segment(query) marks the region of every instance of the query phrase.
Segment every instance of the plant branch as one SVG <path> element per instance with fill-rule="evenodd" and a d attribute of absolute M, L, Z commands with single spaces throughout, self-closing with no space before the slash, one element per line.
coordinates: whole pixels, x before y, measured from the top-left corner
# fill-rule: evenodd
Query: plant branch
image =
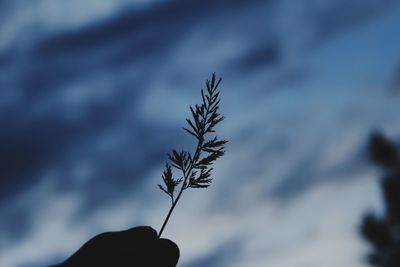
<path fill-rule="evenodd" d="M 179 192 L 178 195 L 174 201 L 173 196 L 172 198 L 172 204 L 170 209 L 165 220 L 164 221 L 162 226 L 159 232 L 158 237 L 160 238 L 165 227 L 168 222 L 171 215 L 181 196 L 183 192 L 187 187 L 185 186 L 189 177 L 188 175 L 187 177 L 185 170 L 182 170 L 184 176 L 184 180 Z M 197 144 L 195 155 L 195 157 L 200 153 L 201 149 L 201 145 L 202 143 L 200 139 Z M 188 173 L 192 173 L 191 172 L 193 168 L 193 163 L 191 163 L 191 166 L 189 170 L 188 169 Z"/>
<path fill-rule="evenodd" d="M 211 166 L 215 160 L 224 155 L 224 145 L 228 142 L 224 140 L 218 140 L 217 136 L 206 141 L 206 135 L 215 132 L 214 127 L 225 118 L 217 113 L 220 101 L 217 89 L 222 79 L 221 78 L 216 81 L 216 76 L 214 72 L 211 79 L 206 81 L 206 90 L 201 90 L 202 104 L 197 104 L 193 107 L 189 106 L 192 117 L 191 119 L 185 119 L 189 127 L 183 129 L 198 140 L 193 157 L 189 152 L 184 151 L 178 152 L 174 150 L 167 156 L 171 162 L 167 164 L 162 176 L 165 187 L 159 185 L 160 189 L 168 195 L 171 199 L 171 206 L 158 235 L 160 237 L 164 229 L 184 190 L 191 188 L 207 188 L 211 183 L 211 173 L 212 169 Z M 176 179 L 173 176 L 171 166 L 179 170 L 183 173 L 183 177 Z M 178 195 L 174 199 L 174 191 L 180 183 L 182 183 L 180 187 Z M 208 155 L 201 158 L 203 152 Z"/>

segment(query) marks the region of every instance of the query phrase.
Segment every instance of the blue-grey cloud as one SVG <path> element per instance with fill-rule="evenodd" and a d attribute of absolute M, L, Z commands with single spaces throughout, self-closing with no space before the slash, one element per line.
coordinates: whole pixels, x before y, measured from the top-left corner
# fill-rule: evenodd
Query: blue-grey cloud
<path fill-rule="evenodd" d="M 190 140 L 181 129 L 189 104 L 198 97 L 202 79 L 214 70 L 223 74 L 223 112 L 227 117 L 220 136 L 229 136 L 227 159 L 215 168 L 218 174 L 212 188 L 201 192 L 208 197 L 200 198 L 196 193 L 185 195 L 190 207 L 183 203 L 170 230 L 188 253 L 181 256 L 188 266 L 247 266 L 268 266 L 268 259 L 280 266 L 289 266 L 285 253 L 303 265 L 316 266 L 320 259 L 292 246 L 305 241 L 304 248 L 313 249 L 316 243 L 329 258 L 329 232 L 337 233 L 336 244 L 355 244 L 343 258 L 353 263 L 357 260 L 350 253 L 359 252 L 356 237 L 349 235 L 355 215 L 371 201 L 362 191 L 373 192 L 370 180 L 361 178 L 367 173 L 362 152 L 364 138 L 373 127 L 386 127 L 395 134 L 399 132 L 394 123 L 398 110 L 395 97 L 387 98 L 384 79 L 387 73 L 394 73 L 385 53 L 378 55 L 368 40 L 377 40 L 377 35 L 395 44 L 390 29 L 390 0 L 377 5 L 375 1 L 328 1 L 301 6 L 294 1 L 161 1 L 146 8 L 125 7 L 99 19 L 68 27 L 58 26 L 38 28 L 10 27 L 9 38 L 0 46 L 0 165 L 0 213 L 7 217 L 0 222 L 0 265 L 37 266 L 64 258 L 94 233 L 137 223 L 157 223 L 168 208 L 156 186 L 167 152 L 172 148 L 191 148 Z M 379 73 L 370 70 L 364 59 L 370 56 L 380 64 Z M 304 52 L 304 45 L 320 40 L 318 48 Z M 23 8 L 2 3 L 11 14 Z M 55 241 L 58 235 L 72 237 L 65 244 Z M 199 236 L 190 229 L 195 226 L 203 228 Z M 328 224 L 335 215 L 339 223 L 335 227 Z M 343 193 L 338 204 L 333 203 L 334 195 Z M 233 255 L 241 255 L 236 264 L 230 261 Z M 264 248 L 277 251 L 275 255 L 264 253 Z M 213 252 L 203 245 L 208 243 L 215 245 Z M 190 231 L 194 237 L 176 235 Z M 216 245 L 213 239 L 230 241 Z M 321 209 L 320 202 L 333 209 Z M 355 25 L 365 31 L 359 35 Z M 234 233 L 239 239 L 228 238 Z M 30 38 L 22 39 L 23 32 Z M 367 76 L 372 82 L 363 82 Z M 344 207 L 344 200 L 351 202 Z"/>

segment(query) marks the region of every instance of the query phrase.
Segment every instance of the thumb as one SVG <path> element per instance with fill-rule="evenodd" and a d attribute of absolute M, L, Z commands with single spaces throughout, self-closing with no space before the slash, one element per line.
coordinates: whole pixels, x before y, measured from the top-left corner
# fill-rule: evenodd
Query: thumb
<path fill-rule="evenodd" d="M 158 264 L 153 266 L 158 266 L 175 267 L 178 262 L 180 254 L 179 248 L 175 243 L 168 239 L 158 239 L 156 243 L 155 244 L 155 251 L 156 255 L 154 255 L 153 260 L 153 264 Z M 158 265 L 161 264 L 163 265 Z"/>

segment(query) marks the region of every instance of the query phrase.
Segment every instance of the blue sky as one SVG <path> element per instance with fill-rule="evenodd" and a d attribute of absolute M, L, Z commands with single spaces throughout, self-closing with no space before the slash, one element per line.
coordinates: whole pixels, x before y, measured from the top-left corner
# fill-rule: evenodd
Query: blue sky
<path fill-rule="evenodd" d="M 122 0 L 85 1 L 21 0 L 0 2 L 0 123 L 1 168 L 0 193 L 0 266 L 35 267 L 57 262 L 67 257 L 93 235 L 106 231 L 126 229 L 138 225 L 149 225 L 158 230 L 168 210 L 169 201 L 157 187 L 168 151 L 173 148 L 192 149 L 192 141 L 182 129 L 189 105 L 200 101 L 200 89 L 213 71 L 223 77 L 221 110 L 226 119 L 218 129 L 220 137 L 229 140 L 226 156 L 216 164 L 213 185 L 206 190 L 186 191 L 163 235 L 175 241 L 181 249 L 180 266 L 260 266 L 303 267 L 332 266 L 355 267 L 368 266 L 363 261 L 369 246 L 358 236 L 358 228 L 363 214 L 369 210 L 380 210 L 381 202 L 377 180 L 379 173 L 367 162 L 366 145 L 370 132 L 380 129 L 395 140 L 400 134 L 399 115 L 400 7 L 397 1 L 354 0 L 262 1 L 134 1 Z"/>

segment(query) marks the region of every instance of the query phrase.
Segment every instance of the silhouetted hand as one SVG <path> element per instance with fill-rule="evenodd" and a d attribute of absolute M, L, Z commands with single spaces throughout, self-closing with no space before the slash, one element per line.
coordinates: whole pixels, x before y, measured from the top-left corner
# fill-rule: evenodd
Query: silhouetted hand
<path fill-rule="evenodd" d="M 155 230 L 150 227 L 142 226 L 119 232 L 108 232 L 100 234 L 96 236 L 83 245 L 80 249 L 64 262 L 55 266 L 60 267 L 126 267 L 175 267 L 179 258 L 179 247 L 173 242 L 166 239 L 159 239 Z"/>

